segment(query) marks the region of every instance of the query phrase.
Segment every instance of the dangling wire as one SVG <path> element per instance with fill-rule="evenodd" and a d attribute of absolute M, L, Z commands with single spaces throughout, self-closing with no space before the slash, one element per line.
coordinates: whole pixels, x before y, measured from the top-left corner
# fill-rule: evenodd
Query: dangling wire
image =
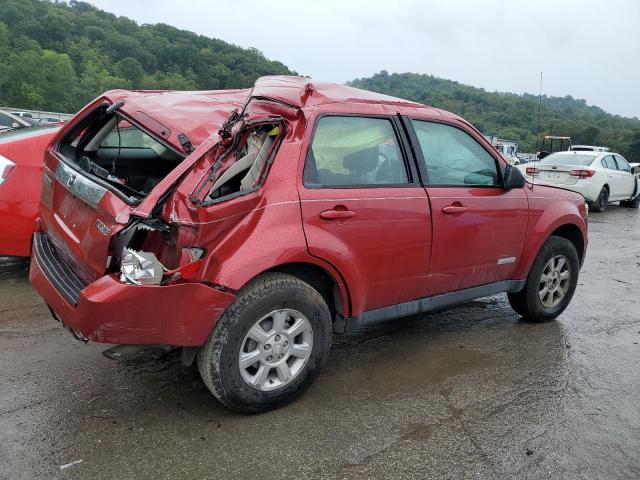
<path fill-rule="evenodd" d="M 112 163 L 112 169 L 111 174 L 115 176 L 116 170 L 116 161 L 118 160 L 121 153 L 121 136 L 119 122 L 120 124 L 120 120 L 116 115 L 116 130 L 118 137 L 118 149 L 117 154 L 114 158 L 113 162 Z"/>

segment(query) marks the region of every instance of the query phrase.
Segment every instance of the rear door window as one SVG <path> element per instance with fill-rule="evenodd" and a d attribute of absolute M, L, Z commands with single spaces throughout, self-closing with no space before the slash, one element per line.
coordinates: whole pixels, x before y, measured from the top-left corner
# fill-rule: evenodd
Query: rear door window
<path fill-rule="evenodd" d="M 612 170 L 617 170 L 617 167 L 615 162 L 612 156 L 608 155 L 603 158 L 602 163 L 605 168 Z"/>
<path fill-rule="evenodd" d="M 438 123 L 416 120 L 412 121 L 424 158 L 428 179 L 429 186 L 498 186 L 501 182 L 496 160 L 478 142 L 465 132 L 453 126 Z"/>
<path fill-rule="evenodd" d="M 406 185 L 409 181 L 406 165 L 392 122 L 386 118 L 347 116 L 324 116 L 317 121 L 312 142 L 307 153 L 304 174 L 304 186 L 309 187 L 362 187 Z"/>

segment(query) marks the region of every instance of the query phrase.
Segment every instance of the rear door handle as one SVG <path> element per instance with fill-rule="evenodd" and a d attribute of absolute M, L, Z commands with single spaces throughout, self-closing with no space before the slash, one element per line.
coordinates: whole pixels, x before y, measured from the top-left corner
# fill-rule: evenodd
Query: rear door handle
<path fill-rule="evenodd" d="M 340 219 L 346 219 L 351 218 L 356 215 L 356 212 L 346 209 L 340 209 L 336 207 L 336 208 L 323 211 L 319 215 L 320 217 L 327 220 Z"/>
<path fill-rule="evenodd" d="M 456 202 L 456 204 L 449 205 L 442 208 L 442 212 L 446 214 L 458 214 L 466 212 L 468 209 L 467 207 L 460 204 Z"/>

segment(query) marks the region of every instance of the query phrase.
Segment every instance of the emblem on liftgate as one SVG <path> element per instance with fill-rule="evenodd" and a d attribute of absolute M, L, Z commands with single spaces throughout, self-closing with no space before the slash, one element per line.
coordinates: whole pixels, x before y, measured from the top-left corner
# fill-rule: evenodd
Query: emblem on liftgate
<path fill-rule="evenodd" d="M 109 227 L 100 220 L 97 220 L 95 224 L 97 228 L 104 236 L 108 236 L 110 232 L 110 231 Z"/>

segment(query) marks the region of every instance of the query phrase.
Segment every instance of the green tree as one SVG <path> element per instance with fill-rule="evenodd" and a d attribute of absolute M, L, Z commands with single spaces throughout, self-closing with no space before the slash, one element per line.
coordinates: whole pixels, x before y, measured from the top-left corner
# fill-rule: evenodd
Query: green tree
<path fill-rule="evenodd" d="M 640 128 L 633 132 L 630 136 L 629 143 L 627 149 L 627 155 L 629 160 L 635 162 L 640 162 Z"/>
<path fill-rule="evenodd" d="M 125 57 L 116 64 L 116 71 L 117 75 L 130 81 L 133 88 L 139 88 L 142 84 L 145 73 L 143 68 L 137 60 L 131 57 Z"/>
<path fill-rule="evenodd" d="M 68 3 L 52 0 L 1 0 L 0 5 L 0 104 L 12 104 L 17 107 L 32 108 L 76 110 L 106 90 L 117 88 L 219 89 L 234 87 L 249 87 L 259 76 L 271 74 L 293 74 L 284 64 L 269 60 L 257 49 L 243 49 L 220 40 L 207 37 L 166 25 L 139 25 L 132 20 L 102 11 L 85 2 L 72 0 Z"/>

